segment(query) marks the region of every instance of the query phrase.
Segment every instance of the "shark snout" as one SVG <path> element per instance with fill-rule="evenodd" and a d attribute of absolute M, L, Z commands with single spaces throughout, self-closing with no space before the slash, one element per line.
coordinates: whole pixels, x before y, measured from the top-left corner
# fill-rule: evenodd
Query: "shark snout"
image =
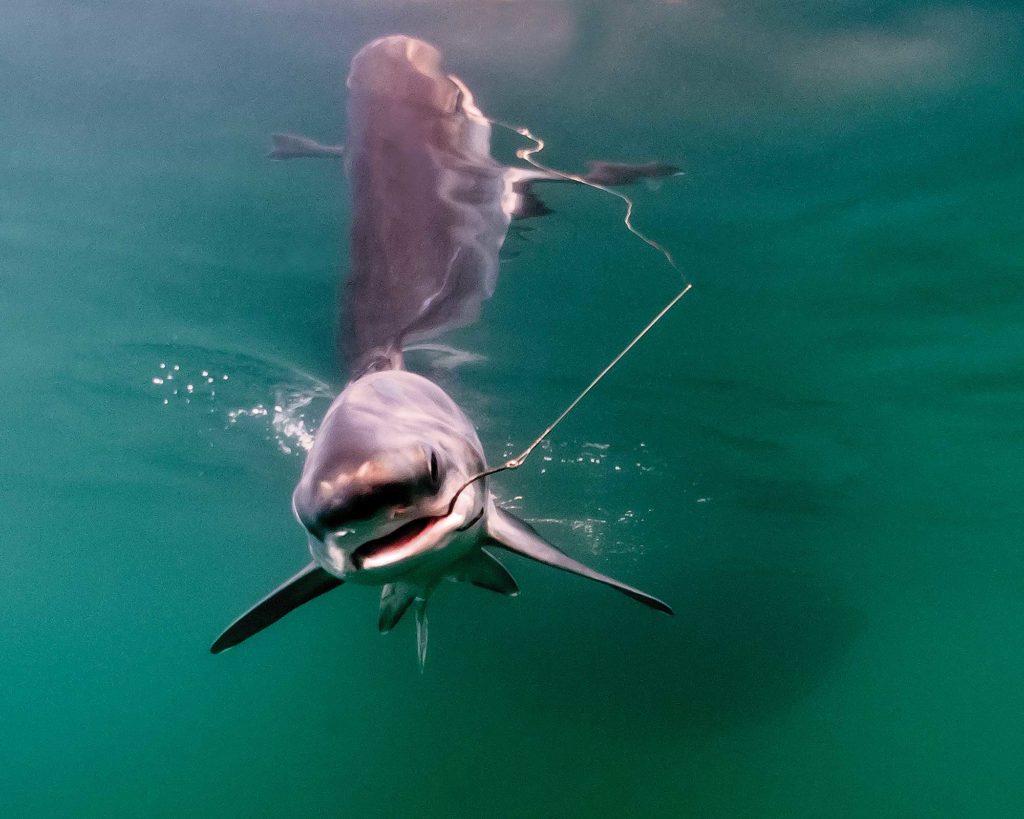
<path fill-rule="evenodd" d="M 401 517 L 421 500 L 417 487 L 406 482 L 371 485 L 354 483 L 341 488 L 332 487 L 325 491 L 311 491 L 301 486 L 294 496 L 294 508 L 297 518 L 309 532 L 322 539 L 333 533 L 347 530 L 372 528 L 375 523 L 385 523 Z"/>
<path fill-rule="evenodd" d="M 370 520 L 384 509 L 399 510 L 407 507 L 413 503 L 414 497 L 411 488 L 404 482 L 381 486 L 353 486 L 343 493 L 336 493 L 327 498 L 315 512 L 315 522 L 322 531 L 330 531 L 351 523 Z"/>

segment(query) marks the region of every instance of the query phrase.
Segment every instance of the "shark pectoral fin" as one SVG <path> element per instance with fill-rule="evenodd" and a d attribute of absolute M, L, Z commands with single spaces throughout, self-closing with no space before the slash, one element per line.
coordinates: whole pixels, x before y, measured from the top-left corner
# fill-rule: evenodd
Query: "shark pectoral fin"
<path fill-rule="evenodd" d="M 416 597 L 417 588 L 407 583 L 397 582 L 385 584 L 381 593 L 378 627 L 381 633 L 387 633 L 398 623 Z"/>
<path fill-rule="evenodd" d="M 515 194 L 514 204 L 510 214 L 511 220 L 519 220 L 547 215 L 553 213 L 533 190 L 532 183 L 538 180 L 524 180 L 513 183 L 512 189 Z"/>
<path fill-rule="evenodd" d="M 299 606 L 342 584 L 342 580 L 326 572 L 311 562 L 307 567 L 273 591 L 232 623 L 217 639 L 211 647 L 211 653 L 217 654 L 236 645 L 275 622 Z"/>
<path fill-rule="evenodd" d="M 641 179 L 654 179 L 677 174 L 681 172 L 679 168 L 665 163 L 654 162 L 638 164 L 620 163 L 601 161 L 592 161 L 587 163 L 589 171 L 582 177 L 586 182 L 604 186 L 617 186 L 631 184 Z"/>
<path fill-rule="evenodd" d="M 271 136 L 273 148 L 269 155 L 272 159 L 279 160 L 297 158 L 341 157 L 344 152 L 344 145 L 324 145 L 312 139 L 298 135 L 276 133 Z"/>
<path fill-rule="evenodd" d="M 585 577 L 613 588 L 647 606 L 672 615 L 673 611 L 666 603 L 637 589 L 598 572 L 574 560 L 546 541 L 529 524 L 494 506 L 488 515 L 487 534 L 494 545 L 544 564 Z"/>
<path fill-rule="evenodd" d="M 493 556 L 481 548 L 459 561 L 454 567 L 451 576 L 456 580 L 470 583 L 476 586 L 509 596 L 514 596 L 518 594 L 519 590 L 515 580 L 505 567 Z"/>

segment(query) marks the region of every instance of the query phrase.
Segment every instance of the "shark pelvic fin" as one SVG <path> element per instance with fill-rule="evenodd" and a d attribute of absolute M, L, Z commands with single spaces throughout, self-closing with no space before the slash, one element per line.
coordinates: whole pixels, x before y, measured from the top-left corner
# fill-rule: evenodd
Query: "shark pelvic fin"
<path fill-rule="evenodd" d="M 487 517 L 487 535 L 493 545 L 561 570 L 576 574 L 609 586 L 647 606 L 671 615 L 673 610 L 664 602 L 637 589 L 598 572 L 574 560 L 542 538 L 531 526 L 507 512 L 494 506 Z"/>
<path fill-rule="evenodd" d="M 453 568 L 450 576 L 457 581 L 468 582 L 476 586 L 509 596 L 514 596 L 518 594 L 519 590 L 515 580 L 505 567 L 493 556 L 481 548 L 459 561 Z"/>
<path fill-rule="evenodd" d="M 385 584 L 381 592 L 380 609 L 378 623 L 380 633 L 387 633 L 399 622 L 415 598 L 418 590 L 410 584 L 401 582 Z"/>
<path fill-rule="evenodd" d="M 240 643 L 278 620 L 299 606 L 342 584 L 342 580 L 326 572 L 313 562 L 269 594 L 237 619 L 218 637 L 211 647 L 211 653 L 217 654 Z"/>
<path fill-rule="evenodd" d="M 314 140 L 300 135 L 276 133 L 272 135 L 272 150 L 269 154 L 270 158 L 278 160 L 298 158 L 342 157 L 344 152 L 344 145 L 324 145 Z"/>
<path fill-rule="evenodd" d="M 428 636 L 427 601 L 426 597 L 416 597 L 416 604 L 417 653 L 420 673 L 424 671 L 427 654 Z"/>

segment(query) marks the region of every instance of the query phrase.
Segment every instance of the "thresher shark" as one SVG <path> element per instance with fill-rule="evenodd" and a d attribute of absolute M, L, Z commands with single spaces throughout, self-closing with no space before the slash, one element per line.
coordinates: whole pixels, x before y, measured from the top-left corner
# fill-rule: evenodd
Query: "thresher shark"
<path fill-rule="evenodd" d="M 676 168 L 658 163 L 634 165 L 592 161 L 585 176 L 574 176 L 539 167 L 509 167 L 491 158 L 492 121 L 481 113 L 464 81 L 442 70 L 442 54 L 429 43 L 406 36 L 390 36 L 370 42 L 354 56 L 348 77 L 348 134 L 343 147 L 289 134 L 274 135 L 273 158 L 330 157 L 343 159 L 353 198 L 350 276 L 343 290 L 339 338 L 340 354 L 350 380 L 332 403 L 317 432 L 292 499 L 294 514 L 307 532 L 311 562 L 230 625 L 211 646 L 214 654 L 236 645 L 303 604 L 346 582 L 381 586 L 379 629 L 388 632 L 415 603 L 420 668 L 427 651 L 427 600 L 444 579 L 463 581 L 510 596 L 519 592 L 516 582 L 494 553 L 502 549 L 606 585 L 654 609 L 671 614 L 667 603 L 588 567 L 555 548 L 526 523 L 499 507 L 488 490 L 487 475 L 512 465 L 489 470 L 473 424 L 451 398 L 432 381 L 405 368 L 403 350 L 477 319 L 481 303 L 495 291 L 500 250 L 512 220 L 549 213 L 533 189 L 538 183 L 571 181 L 603 188 L 676 173 Z"/>

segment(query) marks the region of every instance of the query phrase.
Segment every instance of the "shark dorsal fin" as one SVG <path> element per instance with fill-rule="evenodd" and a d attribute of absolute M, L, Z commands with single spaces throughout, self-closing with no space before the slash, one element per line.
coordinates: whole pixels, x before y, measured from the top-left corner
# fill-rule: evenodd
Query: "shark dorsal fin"
<path fill-rule="evenodd" d="M 541 537 L 530 525 L 492 504 L 487 517 L 487 535 L 491 543 L 496 546 L 558 569 L 579 575 L 611 587 L 647 606 L 672 615 L 672 609 L 664 602 L 633 587 L 598 572 L 571 558 Z"/>

